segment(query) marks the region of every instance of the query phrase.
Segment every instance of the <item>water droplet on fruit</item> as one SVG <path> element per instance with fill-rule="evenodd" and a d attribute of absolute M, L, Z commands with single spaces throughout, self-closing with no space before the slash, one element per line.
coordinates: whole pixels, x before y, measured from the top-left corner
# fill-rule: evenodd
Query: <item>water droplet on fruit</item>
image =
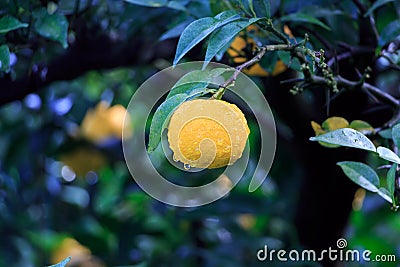
<path fill-rule="evenodd" d="M 192 167 L 188 164 L 184 164 L 183 168 L 186 170 L 188 170 Z"/>

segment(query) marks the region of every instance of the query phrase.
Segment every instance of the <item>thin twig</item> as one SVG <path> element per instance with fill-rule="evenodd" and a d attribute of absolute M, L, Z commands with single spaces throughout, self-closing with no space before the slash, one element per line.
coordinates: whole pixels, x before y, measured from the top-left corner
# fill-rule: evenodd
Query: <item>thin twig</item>
<path fill-rule="evenodd" d="M 343 46 L 343 44 L 338 44 L 346 48 L 349 51 L 336 55 L 336 59 L 335 57 L 330 58 L 327 63 L 330 67 L 336 62 L 338 62 L 342 60 L 347 59 L 353 56 L 358 55 L 370 53 L 373 53 L 375 49 L 371 47 L 361 46 L 355 47 Z"/>
<path fill-rule="evenodd" d="M 293 79 L 289 79 L 281 81 L 280 80 L 280 84 L 284 84 L 293 83 L 302 82 L 305 80 L 302 78 L 291 78 Z"/>
<path fill-rule="evenodd" d="M 380 98 L 389 104 L 390 104 L 394 107 L 398 108 L 400 104 L 400 101 L 389 94 L 380 89 L 379 88 L 368 83 L 364 83 L 362 87 L 363 88 L 367 90 L 379 98 Z"/>
<path fill-rule="evenodd" d="M 395 108 L 399 108 L 400 104 L 400 100 L 399 100 L 395 98 L 391 95 L 385 92 L 377 87 L 365 82 L 360 84 L 360 82 L 358 81 L 351 81 L 344 78 L 340 76 L 336 76 L 335 79 L 339 87 L 343 87 L 350 90 L 359 88 L 365 90 L 366 90 L 374 95 L 378 98 Z M 311 78 L 314 83 L 327 85 L 327 82 L 325 78 L 320 76 L 315 76 L 315 75 Z"/>
<path fill-rule="evenodd" d="M 263 57 L 267 50 L 267 47 L 262 47 L 255 57 L 254 57 L 250 60 L 242 64 L 235 68 L 235 70 L 233 74 L 226 82 L 221 85 L 219 90 L 211 97 L 214 99 L 220 99 L 226 90 L 229 85 L 236 81 L 237 77 L 241 72 L 241 71 L 249 66 L 250 66 L 259 61 Z"/>
<path fill-rule="evenodd" d="M 346 52 L 335 56 L 330 59 L 329 59 L 327 63 L 329 67 L 333 67 L 332 66 L 335 62 L 339 62 L 340 61 L 351 57 L 352 56 L 352 52 Z"/>

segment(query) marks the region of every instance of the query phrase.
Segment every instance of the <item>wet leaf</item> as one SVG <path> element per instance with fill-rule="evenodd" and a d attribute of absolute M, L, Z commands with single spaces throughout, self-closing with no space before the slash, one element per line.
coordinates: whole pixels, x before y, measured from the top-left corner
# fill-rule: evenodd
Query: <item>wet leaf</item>
<path fill-rule="evenodd" d="M 342 169 L 345 174 L 354 182 L 369 191 L 374 192 L 379 192 L 379 177 L 373 169 L 367 165 L 363 163 L 357 162 L 345 161 L 343 162 L 339 162 L 337 163 Z"/>
<path fill-rule="evenodd" d="M 378 153 L 380 157 L 387 160 L 395 163 L 400 164 L 400 159 L 394 152 L 389 149 L 385 147 L 378 147 L 376 152 Z"/>
<path fill-rule="evenodd" d="M 342 129 L 335 130 L 322 135 L 310 138 L 311 141 L 320 141 L 325 142 L 331 144 L 362 149 L 370 151 L 376 152 L 376 149 L 374 145 L 371 140 L 370 140 L 362 133 L 350 128 L 344 128 Z"/>

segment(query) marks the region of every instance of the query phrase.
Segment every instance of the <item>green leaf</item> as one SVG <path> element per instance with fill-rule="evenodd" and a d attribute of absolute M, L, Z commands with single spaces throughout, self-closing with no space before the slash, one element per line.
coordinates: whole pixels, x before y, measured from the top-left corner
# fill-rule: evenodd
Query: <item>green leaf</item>
<path fill-rule="evenodd" d="M 389 170 L 387 174 L 387 188 L 392 199 L 392 203 L 395 205 L 396 205 L 396 201 L 394 196 L 395 190 L 395 183 L 397 168 L 398 165 L 397 164 L 393 164 Z"/>
<path fill-rule="evenodd" d="M 379 39 L 379 43 L 382 47 L 383 46 L 393 40 L 400 36 L 400 19 L 397 19 L 388 24 L 380 33 Z"/>
<path fill-rule="evenodd" d="M 67 37 L 68 31 L 68 21 L 64 15 L 59 14 L 55 13 L 50 15 L 44 7 L 40 9 L 33 12 L 33 16 L 35 17 L 35 21 L 34 26 L 37 33 L 46 38 L 55 41 L 60 42 L 64 49 L 68 47 Z"/>
<path fill-rule="evenodd" d="M 209 82 L 200 82 L 192 81 L 194 82 L 189 82 L 172 88 L 167 97 L 167 99 L 179 94 L 187 94 L 192 91 L 198 89 L 204 89 L 207 87 L 208 83 Z"/>
<path fill-rule="evenodd" d="M 177 87 L 190 83 L 197 82 L 204 82 L 208 83 L 210 80 L 210 72 L 207 70 L 194 70 L 182 76 L 175 84 L 171 90 L 170 94 L 168 95 L 173 95 L 173 90 L 176 86 Z"/>
<path fill-rule="evenodd" d="M 192 91 L 198 89 L 203 89 L 207 87 L 209 83 L 208 82 L 204 82 L 194 81 L 193 82 L 189 82 L 184 84 L 173 87 L 167 97 L 167 99 L 179 94 L 187 94 Z"/>
<path fill-rule="evenodd" d="M 317 25 L 327 30 L 330 30 L 330 28 L 325 24 L 323 22 L 316 18 L 303 13 L 294 13 L 281 17 L 280 20 L 283 21 L 302 22 L 313 24 Z"/>
<path fill-rule="evenodd" d="M 384 199 L 390 203 L 393 203 L 392 198 L 390 195 L 390 194 L 386 188 L 381 187 L 377 192 L 379 196 L 380 196 Z"/>
<path fill-rule="evenodd" d="M 222 27 L 216 31 L 211 35 L 210 40 L 208 44 L 205 58 L 203 67 L 204 69 L 207 65 L 215 55 L 229 43 L 230 43 L 233 38 L 241 31 L 245 29 L 245 28 L 259 20 L 259 18 L 252 19 L 245 21 L 236 21 L 228 24 Z"/>
<path fill-rule="evenodd" d="M 379 0 L 375 2 L 368 10 L 365 14 L 364 17 L 366 17 L 372 14 L 373 11 L 378 8 L 386 4 L 395 1 L 393 0 Z"/>
<path fill-rule="evenodd" d="M 152 7 L 159 7 L 166 6 L 168 2 L 167 0 L 123 0 L 129 3 L 143 6 Z"/>
<path fill-rule="evenodd" d="M 322 18 L 332 16 L 341 15 L 345 13 L 342 10 L 330 7 L 323 7 L 320 5 L 307 5 L 307 6 L 303 8 L 300 12 L 318 18 Z"/>
<path fill-rule="evenodd" d="M 380 157 L 387 160 L 395 163 L 400 164 L 400 159 L 394 152 L 387 148 L 383 147 L 379 146 L 381 147 L 378 147 L 376 152 L 378 153 Z"/>
<path fill-rule="evenodd" d="M 270 18 L 271 16 L 271 8 L 270 1 L 268 0 L 253 0 L 253 4 L 256 15 L 256 16 L 261 17 Z"/>
<path fill-rule="evenodd" d="M 1 45 L 0 48 L 0 71 L 4 71 L 7 72 L 9 71 L 10 63 L 10 53 L 9 49 L 7 45 Z"/>
<path fill-rule="evenodd" d="M 374 192 L 379 192 L 379 177 L 373 169 L 367 165 L 363 163 L 357 162 L 345 161 L 343 162 L 339 162 L 337 163 L 342 169 L 345 174 L 354 182 L 369 191 Z"/>
<path fill-rule="evenodd" d="M 169 98 L 160 105 L 157 109 L 152 119 L 149 136 L 148 153 L 151 153 L 158 145 L 161 139 L 162 133 L 166 126 L 174 110 L 188 98 L 188 94 L 178 94 Z"/>
<path fill-rule="evenodd" d="M 248 0 L 248 2 L 249 8 L 251 12 L 254 17 L 258 17 L 257 16 L 254 10 L 253 0 Z"/>
<path fill-rule="evenodd" d="M 378 135 L 379 133 L 379 137 L 380 136 L 383 138 L 388 139 L 392 139 L 392 129 L 384 129 L 386 130 L 379 131 Z"/>
<path fill-rule="evenodd" d="M 341 117 L 329 117 L 331 118 L 327 118 L 322 124 L 322 128 L 326 131 L 331 131 L 335 130 L 349 127 L 349 122 L 345 119 Z"/>
<path fill-rule="evenodd" d="M 13 30 L 15 30 L 19 28 L 24 28 L 29 26 L 27 25 L 29 24 L 20 22 L 19 20 L 11 16 L 7 15 L 1 18 L 0 19 L 0 34 L 3 34 Z"/>
<path fill-rule="evenodd" d="M 400 124 L 396 124 L 392 129 L 391 132 L 394 143 L 399 150 L 400 148 Z"/>
<path fill-rule="evenodd" d="M 216 89 L 200 88 L 196 88 L 189 92 L 187 100 L 191 100 L 192 99 L 197 98 L 206 94 L 211 93 L 216 93 L 217 91 Z"/>
<path fill-rule="evenodd" d="M 211 83 L 218 83 L 217 77 L 229 70 L 225 68 L 216 68 L 211 70 L 198 70 L 192 71 L 186 74 L 180 78 L 177 82 L 171 89 L 167 97 L 167 99 L 175 95 L 184 93 L 187 94 L 192 91 L 196 89 L 202 89 L 207 87 Z"/>
<path fill-rule="evenodd" d="M 61 262 L 54 265 L 48 266 L 49 267 L 62 267 L 66 266 L 66 265 L 71 259 L 71 257 L 68 257 L 62 261 Z"/>
<path fill-rule="evenodd" d="M 184 4 L 178 1 L 169 1 L 166 6 L 172 9 L 183 11 L 186 11 L 187 10 Z"/>
<path fill-rule="evenodd" d="M 177 48 L 173 65 L 175 66 L 184 55 L 191 49 L 215 30 L 220 27 L 229 23 L 236 20 L 240 19 L 240 17 L 235 11 L 226 11 L 219 14 L 213 18 L 211 17 L 207 17 L 199 19 L 189 24 L 182 34 L 178 42 Z"/>
<path fill-rule="evenodd" d="M 233 38 L 226 43 L 225 46 L 220 49 L 215 56 L 216 61 L 221 61 L 223 57 L 226 52 L 230 47 L 235 38 L 234 36 Z"/>
<path fill-rule="evenodd" d="M 274 69 L 279 58 L 278 57 L 278 53 L 276 52 L 272 52 L 268 53 L 268 56 L 263 56 L 259 62 L 263 69 L 265 69 L 267 72 L 272 73 Z"/>
<path fill-rule="evenodd" d="M 334 131 L 329 132 L 325 134 L 310 138 L 311 141 L 320 141 L 332 144 L 349 147 L 357 148 L 366 150 L 376 152 L 376 149 L 374 145 L 371 140 L 370 140 L 362 133 L 350 128 L 344 128 L 342 129 L 338 129 Z"/>
<path fill-rule="evenodd" d="M 291 60 L 291 56 L 290 52 L 286 51 L 277 51 L 278 56 L 280 60 L 282 60 L 283 63 L 288 66 L 289 65 Z"/>

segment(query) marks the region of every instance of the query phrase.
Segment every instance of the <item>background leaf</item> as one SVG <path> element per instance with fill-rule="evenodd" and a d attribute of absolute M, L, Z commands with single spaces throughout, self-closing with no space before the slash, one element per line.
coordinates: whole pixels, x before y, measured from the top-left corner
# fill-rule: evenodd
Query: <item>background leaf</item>
<path fill-rule="evenodd" d="M 359 162 L 346 161 L 342 162 L 337 163 L 342 169 L 345 174 L 354 182 L 364 188 L 372 192 L 378 192 L 379 184 L 379 177 L 373 169 L 367 165 Z"/>
<path fill-rule="evenodd" d="M 380 157 L 387 160 L 395 163 L 400 164 L 400 159 L 394 152 L 389 149 L 385 147 L 380 147 L 382 146 L 378 147 L 376 152 L 378 153 Z"/>
<path fill-rule="evenodd" d="M 349 127 L 349 122 L 345 119 L 341 117 L 331 117 L 327 119 L 321 125 L 323 129 L 327 131 L 331 131 L 343 128 Z"/>
<path fill-rule="evenodd" d="M 176 65 L 183 56 L 191 49 L 210 34 L 216 29 L 226 24 L 236 20 L 240 19 L 240 17 L 236 12 L 232 11 L 226 11 L 219 14 L 213 18 L 209 17 L 199 19 L 189 24 L 182 34 L 178 42 L 174 62 L 173 60 L 173 65 Z"/>
<path fill-rule="evenodd" d="M 343 13 L 343 11 L 339 9 L 331 7 L 324 7 L 315 5 L 311 5 L 301 9 L 301 11 L 299 12 L 318 18 L 324 18 L 331 16 L 342 15 Z"/>
<path fill-rule="evenodd" d="M 380 45 L 383 46 L 389 42 L 393 40 L 400 35 L 400 19 L 393 21 L 386 26 L 380 33 L 379 42 Z"/>
<path fill-rule="evenodd" d="M 392 139 L 392 129 L 388 128 L 390 129 L 386 129 L 378 132 L 379 136 L 386 139 Z"/>
<path fill-rule="evenodd" d="M 374 3 L 368 10 L 365 14 L 364 16 L 366 17 L 372 14 L 373 11 L 378 8 L 386 4 L 395 1 L 393 0 L 379 0 L 375 2 Z"/>
<path fill-rule="evenodd" d="M 394 144 L 396 145 L 399 150 L 400 148 L 400 124 L 396 124 L 392 129 L 391 131 Z"/>
<path fill-rule="evenodd" d="M 35 18 L 34 26 L 37 33 L 48 39 L 59 42 L 64 48 L 68 47 L 67 37 L 68 31 L 68 21 L 64 15 L 59 14 L 55 13 L 50 15 L 44 7 L 32 13 Z"/>
<path fill-rule="evenodd" d="M 395 190 L 395 183 L 397 168 L 398 165 L 397 164 L 393 164 L 389 170 L 387 174 L 387 188 L 392 199 L 392 203 L 395 205 L 396 205 L 396 201 L 394 196 Z"/>
<path fill-rule="evenodd" d="M 181 11 L 186 11 L 185 2 L 175 1 L 169 1 L 166 6 L 172 9 L 180 10 Z"/>
<path fill-rule="evenodd" d="M 256 17 L 257 17 L 257 16 L 254 10 L 253 0 L 249 0 L 247 1 L 248 3 L 249 8 L 252 13 L 253 16 Z"/>
<path fill-rule="evenodd" d="M 303 22 L 312 24 L 317 25 L 327 30 L 330 30 L 329 26 L 328 26 L 324 23 L 318 19 L 309 15 L 302 13 L 294 13 L 287 15 L 280 18 L 281 21 L 286 22 L 286 21 L 291 22 Z"/>
<path fill-rule="evenodd" d="M 19 20 L 11 16 L 7 16 L 7 15 L 1 18 L 0 19 L 0 34 L 6 33 L 15 29 L 28 27 L 28 25 L 29 24 L 20 22 Z"/>
<path fill-rule="evenodd" d="M 1 45 L 0 48 L 0 70 L 2 71 L 6 71 L 6 73 L 9 69 L 10 63 L 10 53 L 9 49 L 7 45 Z"/>
<path fill-rule="evenodd" d="M 350 128 L 342 128 L 344 129 L 339 129 L 325 134 L 310 138 L 311 141 L 320 141 L 328 143 L 333 144 L 349 147 L 357 148 L 366 150 L 376 152 L 376 149 L 374 145 L 371 140 L 370 140 L 362 133 Z"/>
<path fill-rule="evenodd" d="M 148 151 L 149 153 L 153 151 L 157 146 L 161 140 L 161 136 L 167 122 L 175 109 L 182 103 L 187 99 L 188 95 L 186 94 L 177 94 L 168 99 L 161 104 L 157 109 L 152 119 L 149 136 Z"/>
<path fill-rule="evenodd" d="M 364 134 L 366 134 L 374 132 L 374 128 L 367 122 L 360 120 L 354 120 L 350 123 L 349 128 L 350 128 L 354 129 L 363 133 Z"/>
<path fill-rule="evenodd" d="M 269 0 L 253 0 L 253 4 L 255 12 L 257 17 L 261 17 L 270 18 L 271 16 L 271 5 Z M 277 1 L 275 0 L 274 0 L 275 2 Z"/>
<path fill-rule="evenodd" d="M 143 6 L 152 7 L 161 7 L 167 5 L 168 1 L 169 0 L 123 0 L 129 3 Z"/>

